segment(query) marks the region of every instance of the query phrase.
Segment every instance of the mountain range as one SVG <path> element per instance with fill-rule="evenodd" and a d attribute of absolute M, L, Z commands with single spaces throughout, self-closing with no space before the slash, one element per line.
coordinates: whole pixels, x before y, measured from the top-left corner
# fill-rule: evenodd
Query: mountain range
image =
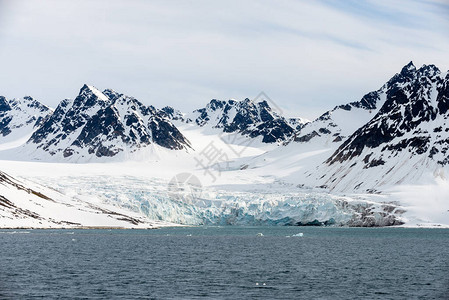
<path fill-rule="evenodd" d="M 31 134 L 26 144 L 26 148 L 65 158 L 80 156 L 112 157 L 123 151 L 132 152 L 153 144 L 172 150 L 190 150 L 192 145 L 173 122 L 193 123 L 200 127 L 210 127 L 226 133 L 238 133 L 249 138 L 260 139 L 262 143 L 275 143 L 280 144 L 312 142 L 325 144 L 334 143 L 343 145 L 326 161 L 330 166 L 338 161 L 343 162 L 360 156 L 364 149 L 380 148 L 381 152 L 387 151 L 396 153 L 404 148 L 417 147 L 413 153 L 419 155 L 429 150 L 428 157 L 443 165 L 449 162 L 444 156 L 447 150 L 443 148 L 447 114 L 449 109 L 448 90 L 448 73 L 443 73 L 434 65 L 425 65 L 418 69 L 411 62 L 379 89 L 368 93 L 359 101 L 337 106 L 311 122 L 302 118 L 285 118 L 274 110 L 264 98 L 257 103 L 247 98 L 242 101 L 213 99 L 204 107 L 187 114 L 170 107 L 160 109 L 142 104 L 139 100 L 119 93 L 109 88 L 102 92 L 92 86 L 84 85 L 75 100 L 65 99 L 53 110 L 29 96 L 10 100 L 0 96 L 0 137 L 2 142 Z M 373 167 L 385 160 L 385 155 L 377 155 L 373 153 L 365 164 L 364 168 Z M 403 137 L 399 142 L 391 143 L 395 138 Z M 407 133 L 420 136 L 412 138 Z M 432 128 L 422 128 L 430 124 Z"/>
<path fill-rule="evenodd" d="M 265 144 L 285 145 L 295 143 L 335 148 L 335 152 L 319 165 L 319 169 L 324 169 L 323 185 L 333 188 L 341 184 L 350 173 L 361 173 L 373 168 L 386 175 L 397 170 L 404 160 L 419 156 L 421 164 L 434 167 L 447 165 L 449 161 L 447 157 L 448 146 L 449 74 L 441 72 L 435 65 L 425 65 L 418 69 L 410 62 L 376 91 L 369 92 L 359 101 L 337 106 L 311 122 L 301 118 L 285 118 L 274 110 L 264 98 L 257 102 L 249 99 L 224 101 L 213 99 L 204 107 L 187 114 L 170 107 L 160 109 L 142 104 L 139 100 L 108 89 L 101 91 L 92 86 L 84 85 L 75 100 L 65 99 L 53 110 L 29 96 L 19 99 L 8 100 L 0 96 L 0 138 L 3 142 L 25 137 L 29 138 L 18 152 L 33 159 L 45 160 L 90 161 L 95 158 L 114 157 L 121 153 L 134 153 L 151 146 L 175 151 L 198 152 L 178 127 L 180 123 L 191 124 L 203 128 L 211 128 L 217 133 L 237 133 L 249 139 L 255 139 Z M 367 186 L 362 181 L 359 186 Z"/>
<path fill-rule="evenodd" d="M 417 69 L 411 61 L 378 89 L 367 93 L 358 101 L 338 105 L 311 122 L 301 117 L 286 118 L 269 99 L 220 100 L 214 99 L 201 108 L 185 113 L 168 106 L 159 109 L 111 89 L 101 90 L 85 84 L 73 100 L 65 99 L 53 110 L 29 96 L 10 100 L 0 96 L 0 158 L 13 160 L 80 163 L 91 162 L 118 162 L 130 160 L 141 161 L 155 156 L 159 160 L 169 161 L 177 157 L 176 163 L 186 160 L 199 162 L 205 155 L 210 144 L 219 142 L 225 136 L 238 136 L 245 143 L 229 145 L 243 150 L 225 153 L 219 148 L 221 157 L 225 157 L 220 167 L 216 160 L 213 167 L 204 170 L 205 174 L 212 171 L 236 173 L 233 178 L 252 176 L 257 173 L 262 177 L 271 176 L 302 188 L 317 189 L 333 193 L 356 193 L 381 194 L 389 188 L 407 184 L 417 184 L 428 177 L 445 179 L 449 163 L 449 72 L 441 72 L 435 65 L 424 65 Z M 402 224 L 401 220 L 388 214 L 388 220 L 350 221 L 359 224 Z M 371 204 L 355 205 L 357 212 L 362 207 L 369 212 Z M 303 219 L 294 222 L 304 223 Z"/>

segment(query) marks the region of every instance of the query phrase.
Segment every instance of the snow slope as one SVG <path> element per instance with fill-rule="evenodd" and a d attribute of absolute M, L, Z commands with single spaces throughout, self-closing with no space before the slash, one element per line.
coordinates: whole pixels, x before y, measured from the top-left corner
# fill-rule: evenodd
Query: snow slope
<path fill-rule="evenodd" d="M 26 180 L 18 180 L 0 171 L 0 228 L 72 228 L 95 227 L 134 228 L 154 228 L 158 226 L 166 226 L 171 224 L 153 221 L 141 215 L 133 213 L 116 206 L 98 202 L 94 202 L 92 198 L 86 200 L 79 196 L 74 197 L 70 197 L 59 192 L 53 189 L 47 188 Z"/>
<path fill-rule="evenodd" d="M 421 183 L 429 177 L 440 177 L 444 178 L 448 171 L 449 115 L 449 73 L 441 73 L 439 69 L 431 65 L 418 69 L 410 68 L 400 74 L 399 79 L 387 95 L 387 99 L 375 117 L 355 132 L 349 139 L 344 142 L 317 172 L 321 182 L 332 190 L 339 191 L 384 189 L 400 184 L 408 184 Z"/>
<path fill-rule="evenodd" d="M 191 187 L 187 184 L 173 188 L 172 172 L 158 172 L 159 168 L 167 171 L 168 167 L 164 162 L 143 163 L 133 162 L 98 164 L 63 164 L 27 162 L 1 162 L 4 169 L 12 172 L 17 176 L 26 174 L 28 181 L 33 180 L 39 185 L 46 185 L 53 188 L 67 198 L 104 207 L 129 211 L 128 215 L 138 216 L 147 220 L 156 220 L 188 225 L 210 224 L 217 225 L 313 225 L 326 224 L 331 225 L 366 226 L 401 225 L 406 219 L 402 217 L 402 209 L 398 204 L 383 203 L 385 199 L 380 195 L 375 199 L 363 196 L 352 197 L 333 195 L 320 190 L 301 188 L 262 176 L 249 177 L 239 171 L 224 171 L 215 183 L 211 183 L 199 168 L 193 171 L 193 175 L 198 177 L 200 184 L 199 192 L 191 194 Z M 187 171 L 178 168 L 172 171 Z"/>

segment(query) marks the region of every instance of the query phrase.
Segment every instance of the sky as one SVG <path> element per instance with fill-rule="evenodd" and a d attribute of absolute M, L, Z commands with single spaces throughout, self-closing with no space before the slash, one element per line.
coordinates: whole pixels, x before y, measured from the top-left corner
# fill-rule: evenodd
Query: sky
<path fill-rule="evenodd" d="M 54 108 L 64 98 L 75 98 L 83 84 L 91 84 L 101 90 L 110 88 L 160 108 L 169 105 L 186 112 L 202 107 L 212 99 L 254 99 L 262 90 L 289 116 L 298 116 L 313 119 L 337 105 L 359 100 L 365 94 L 380 87 L 411 60 L 419 67 L 424 64 L 436 64 L 443 72 L 449 70 L 449 0 L 380 0 L 250 1 L 188 1 L 144 1 L 134 0 L 48 1 L 0 0 L 0 95 L 11 98 L 29 95 Z"/>

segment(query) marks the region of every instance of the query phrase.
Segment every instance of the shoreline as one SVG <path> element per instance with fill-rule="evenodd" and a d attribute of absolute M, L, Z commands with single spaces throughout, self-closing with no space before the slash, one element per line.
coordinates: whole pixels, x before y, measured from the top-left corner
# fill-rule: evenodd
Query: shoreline
<path fill-rule="evenodd" d="M 389 228 L 400 229 L 400 228 L 407 229 L 449 229 L 449 225 L 440 224 L 424 225 L 419 225 L 412 225 L 406 226 L 402 225 L 398 226 L 375 226 L 369 227 L 331 226 L 252 226 L 230 225 L 175 225 L 169 226 L 147 227 L 131 227 L 109 226 L 90 226 L 68 227 L 0 227 L 0 230 L 151 230 L 175 228 L 189 228 L 196 227 L 221 228 L 225 227 L 234 228 L 258 228 L 283 227 L 290 228 L 294 227 L 299 228 L 329 228 L 338 229 L 342 228 L 349 229 L 385 229 Z"/>

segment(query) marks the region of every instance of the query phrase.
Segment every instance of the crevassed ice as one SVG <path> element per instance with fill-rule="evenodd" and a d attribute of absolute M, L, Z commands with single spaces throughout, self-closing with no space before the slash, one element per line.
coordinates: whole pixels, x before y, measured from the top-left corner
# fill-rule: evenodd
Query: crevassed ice
<path fill-rule="evenodd" d="M 210 224 L 219 225 L 284 225 L 288 224 L 293 225 L 299 222 L 304 224 L 316 221 L 323 222 L 330 221 L 339 224 L 345 224 L 353 217 L 354 211 L 347 204 L 348 199 L 324 193 L 312 192 L 293 192 L 280 194 L 268 191 L 264 192 L 220 191 L 209 189 L 203 190 L 201 196 L 193 199 L 188 197 L 182 191 L 178 196 L 167 190 L 167 183 L 161 180 L 154 179 L 148 180 L 132 177 L 78 177 L 61 177 L 53 182 L 48 179 L 39 179 L 49 185 L 55 187 L 63 193 L 83 200 L 110 204 L 126 208 L 132 211 L 139 212 L 151 219 L 190 225 Z"/>

